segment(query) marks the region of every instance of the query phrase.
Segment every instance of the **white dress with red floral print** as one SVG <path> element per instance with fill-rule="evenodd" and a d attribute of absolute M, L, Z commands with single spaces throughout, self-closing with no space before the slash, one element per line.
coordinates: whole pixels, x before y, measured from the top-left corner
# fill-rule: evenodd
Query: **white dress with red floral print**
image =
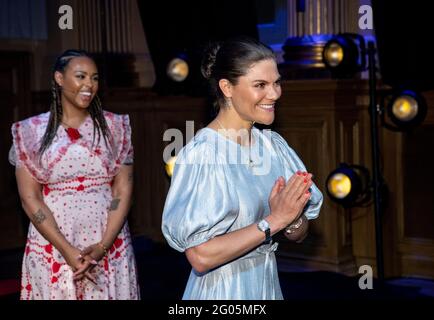
<path fill-rule="evenodd" d="M 10 162 L 18 167 L 25 167 L 34 179 L 43 185 L 43 200 L 52 212 L 61 232 L 72 245 L 81 250 L 90 245 L 100 241 L 105 231 L 112 197 L 111 185 L 122 164 L 132 163 L 133 157 L 129 119 L 128 115 L 119 115 L 103 111 L 112 136 L 107 146 L 102 136 L 98 142 L 98 133 L 93 141 L 93 121 L 89 115 L 76 132 L 69 132 L 59 125 L 56 136 L 40 160 L 38 154 L 40 142 L 45 132 L 50 113 L 41 114 L 13 124 L 12 128 L 13 144 L 10 154 Z M 107 255 L 103 258 L 92 272 L 98 282 L 95 284 L 86 279 L 78 281 L 73 281 L 73 272 L 57 249 L 53 246 L 30 224 L 23 262 L 22 271 L 21 299 L 139 299 L 136 264 L 128 226 L 126 222 Z"/>

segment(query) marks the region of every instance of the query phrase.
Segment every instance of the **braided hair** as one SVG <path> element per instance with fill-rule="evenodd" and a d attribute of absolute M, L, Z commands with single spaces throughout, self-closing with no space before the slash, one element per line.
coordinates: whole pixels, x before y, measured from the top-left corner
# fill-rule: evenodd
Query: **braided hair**
<path fill-rule="evenodd" d="M 76 57 L 87 57 L 94 61 L 92 57 L 86 52 L 82 50 L 67 50 L 57 58 L 53 68 L 53 77 L 51 81 L 51 94 L 50 115 L 47 127 L 41 142 L 38 152 L 40 157 L 47 149 L 51 144 L 56 135 L 57 131 L 62 119 L 61 88 L 54 79 L 54 75 L 56 71 L 63 73 L 71 60 Z M 88 110 L 93 122 L 93 141 L 92 146 L 94 145 L 96 133 L 98 133 L 98 137 L 97 144 L 99 144 L 102 135 L 107 146 L 111 145 L 107 142 L 111 140 L 111 134 L 104 116 L 100 100 L 97 94 L 88 106 Z"/>

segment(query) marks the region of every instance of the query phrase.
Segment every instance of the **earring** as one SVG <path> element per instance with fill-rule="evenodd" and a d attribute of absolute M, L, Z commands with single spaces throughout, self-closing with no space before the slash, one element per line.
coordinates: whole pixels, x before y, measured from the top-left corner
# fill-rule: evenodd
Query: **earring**
<path fill-rule="evenodd" d="M 233 101 L 229 98 L 226 98 L 225 101 L 225 105 L 228 109 L 229 108 L 233 107 L 232 102 Z"/>

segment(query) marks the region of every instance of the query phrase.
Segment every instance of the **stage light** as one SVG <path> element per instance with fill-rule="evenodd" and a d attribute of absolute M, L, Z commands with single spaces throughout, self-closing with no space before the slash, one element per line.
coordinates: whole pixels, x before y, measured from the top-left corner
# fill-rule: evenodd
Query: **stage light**
<path fill-rule="evenodd" d="M 335 36 L 325 44 L 323 51 L 323 61 L 325 65 L 330 71 L 333 77 L 345 78 L 354 76 L 355 73 L 366 69 L 366 49 L 364 37 L 358 34 L 344 33 Z"/>
<path fill-rule="evenodd" d="M 342 199 L 346 197 L 350 193 L 352 188 L 352 184 L 351 180 L 348 175 L 347 175 L 343 173 L 334 173 L 330 178 L 328 181 L 327 188 L 330 192 L 335 198 Z"/>
<path fill-rule="evenodd" d="M 395 130 L 405 130 L 413 128 L 418 125 L 422 123 L 426 116 L 427 112 L 427 105 L 425 100 L 423 96 L 419 94 L 414 91 L 408 90 L 403 90 L 394 95 L 389 102 L 387 106 L 387 114 L 391 120 L 396 126 Z M 390 129 L 390 125 L 384 125 L 387 127 Z"/>
<path fill-rule="evenodd" d="M 334 42 L 330 42 L 332 43 L 327 44 L 324 49 L 324 61 L 328 66 L 333 68 L 338 66 L 343 60 L 344 55 L 344 51 L 342 47 L 339 43 Z"/>
<path fill-rule="evenodd" d="M 152 90 L 163 96 L 172 95 L 201 96 L 205 96 L 207 92 L 207 83 L 200 73 L 200 66 L 201 60 L 199 55 L 203 53 L 200 49 L 192 48 L 190 49 L 180 49 L 166 54 L 158 59 L 158 66 L 156 66 L 156 81 Z"/>
<path fill-rule="evenodd" d="M 366 203 L 370 198 L 370 179 L 368 170 L 362 166 L 342 164 L 339 167 L 330 173 L 326 180 L 326 190 L 328 195 L 333 201 L 346 207 L 350 207 L 359 206 Z"/>
<path fill-rule="evenodd" d="M 328 42 L 324 48 L 323 53 L 323 61 L 333 77 L 344 78 L 351 78 L 358 72 L 368 70 L 369 80 L 369 108 L 371 139 L 372 167 L 372 183 L 369 174 L 365 168 L 358 166 L 351 166 L 345 165 L 330 174 L 326 183 L 326 189 L 329 196 L 332 200 L 346 207 L 360 206 L 369 200 L 372 194 L 374 204 L 375 220 L 376 246 L 377 274 L 380 280 L 384 279 L 383 245 L 382 226 L 382 217 L 387 195 L 387 187 L 382 177 L 380 165 L 380 159 L 378 131 L 378 114 L 380 113 L 380 119 L 384 120 L 384 113 L 377 103 L 377 90 L 376 61 L 375 57 L 376 49 L 373 41 L 368 41 L 366 47 L 364 37 L 356 34 L 339 34 Z M 342 191 L 333 189 L 334 184 L 341 187 Z M 350 183 L 348 183 L 345 177 L 335 175 L 341 173 L 349 179 Z M 342 49 L 342 57 L 339 55 Z"/>
<path fill-rule="evenodd" d="M 174 81 L 178 82 L 182 82 L 183 81 L 188 77 L 189 73 L 189 66 L 187 62 L 187 61 L 182 58 L 177 57 L 177 58 L 172 59 L 168 64 L 167 69 L 167 76 Z"/>
<path fill-rule="evenodd" d="M 172 156 L 166 163 L 165 165 L 165 169 L 166 173 L 170 178 L 172 177 L 175 164 L 177 158 L 176 156 Z"/>

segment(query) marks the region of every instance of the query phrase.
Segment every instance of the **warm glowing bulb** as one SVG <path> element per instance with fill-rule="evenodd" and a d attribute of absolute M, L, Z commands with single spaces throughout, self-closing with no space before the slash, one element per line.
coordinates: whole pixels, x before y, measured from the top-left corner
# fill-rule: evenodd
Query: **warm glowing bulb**
<path fill-rule="evenodd" d="M 169 177 L 172 177 L 175 164 L 177 157 L 175 156 L 173 157 L 171 157 L 166 163 L 165 168 L 166 172 Z"/>
<path fill-rule="evenodd" d="M 176 59 L 172 59 L 168 65 L 167 70 L 167 75 L 173 80 L 179 82 L 184 81 L 187 77 L 189 73 L 189 67 L 186 61 L 182 59 L 178 58 L 174 58 Z"/>
<path fill-rule="evenodd" d="M 392 111 L 396 118 L 402 121 L 409 121 L 416 117 L 418 113 L 418 106 L 417 101 L 413 98 L 409 96 L 404 95 L 404 96 L 397 98 L 392 107 Z"/>
<path fill-rule="evenodd" d="M 350 178 L 346 175 L 341 173 L 336 173 L 329 179 L 328 184 L 328 189 L 331 194 L 335 197 L 339 199 L 345 198 L 350 192 L 351 190 L 351 182 Z"/>
<path fill-rule="evenodd" d="M 334 67 L 338 66 L 342 61 L 344 56 L 344 52 L 342 46 L 336 43 L 331 43 L 325 50 L 325 58 L 329 66 Z"/>

